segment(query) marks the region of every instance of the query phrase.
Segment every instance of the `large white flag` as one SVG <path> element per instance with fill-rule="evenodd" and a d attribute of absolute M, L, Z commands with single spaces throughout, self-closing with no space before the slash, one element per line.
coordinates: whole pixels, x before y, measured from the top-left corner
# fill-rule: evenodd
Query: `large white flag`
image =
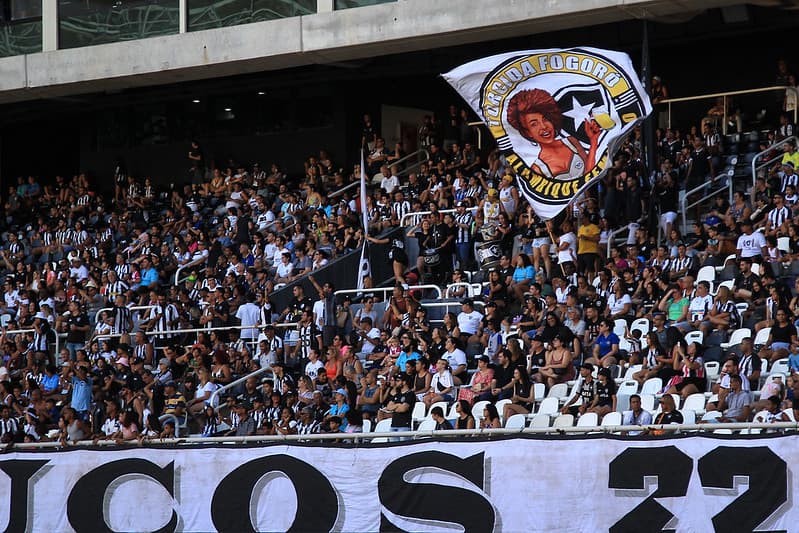
<path fill-rule="evenodd" d="M 360 205 L 364 235 L 368 235 L 368 210 L 366 198 L 367 191 L 366 186 L 366 176 L 363 152 L 361 150 L 360 171 Z M 368 242 L 364 237 L 364 243 L 362 247 L 361 253 L 357 283 L 357 289 L 364 289 L 364 278 L 368 276 L 371 277 L 371 272 L 368 254 Z"/>
<path fill-rule="evenodd" d="M 651 103 L 634 70 L 630 58 L 624 53 L 591 48 L 520 51 L 492 56 L 467 63 L 443 75 L 482 119 L 496 140 L 499 148 L 518 175 L 520 188 L 541 219 L 552 219 L 569 204 L 572 199 L 600 178 L 611 165 L 611 159 L 625 135 L 652 111 Z"/>

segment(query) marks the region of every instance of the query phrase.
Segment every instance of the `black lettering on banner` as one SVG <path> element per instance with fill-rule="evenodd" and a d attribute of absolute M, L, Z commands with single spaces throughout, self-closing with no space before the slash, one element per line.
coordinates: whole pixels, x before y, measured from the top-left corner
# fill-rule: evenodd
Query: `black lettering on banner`
<path fill-rule="evenodd" d="M 735 489 L 734 476 L 744 476 L 748 477 L 748 489 L 721 511 L 712 518 L 715 531 L 721 533 L 753 532 L 787 500 L 788 488 L 787 466 L 784 460 L 767 447 L 738 448 L 721 446 L 711 451 L 698 460 L 698 471 L 702 486 L 707 489 L 714 488 Z"/>
<path fill-rule="evenodd" d="M 646 489 L 645 476 L 657 476 L 658 488 L 642 502 L 609 528 L 609 533 L 662 533 L 675 531 L 662 529 L 675 516 L 658 502 L 654 498 L 680 497 L 686 495 L 694 463 L 690 457 L 674 446 L 652 448 L 629 448 L 613 459 L 609 466 L 609 489 L 634 489 L 641 490 Z"/>
<path fill-rule="evenodd" d="M 252 533 L 256 531 L 250 519 L 250 510 L 253 490 L 256 483 L 265 475 L 274 472 L 281 472 L 287 476 L 294 486 L 297 498 L 297 508 L 295 518 L 288 532 L 320 532 L 333 530 L 338 517 L 338 498 L 334 489 L 330 482 L 321 472 L 305 462 L 284 454 L 278 454 L 264 457 L 248 462 L 235 469 L 220 482 L 213 495 L 211 506 L 212 519 L 215 527 L 221 533 Z"/>
<path fill-rule="evenodd" d="M 28 495 L 30 490 L 29 481 L 31 477 L 50 461 L 46 460 L 9 460 L 0 462 L 0 468 L 10 479 L 10 493 L 8 505 L 9 515 L 8 523 L 4 533 L 28 530 Z"/>
<path fill-rule="evenodd" d="M 416 469 L 433 468 L 454 473 L 467 480 L 481 490 L 484 490 L 484 453 L 479 453 L 465 459 L 446 453 L 434 451 L 427 451 L 409 455 L 395 460 L 386 467 L 379 478 L 378 487 L 380 502 L 391 513 L 404 517 L 461 524 L 465 533 L 476 532 L 491 532 L 495 525 L 495 512 L 491 502 L 478 493 L 460 488 L 428 483 L 409 483 L 404 480 L 405 474 Z M 381 512 L 380 532 L 394 532 L 401 531 Z"/>
<path fill-rule="evenodd" d="M 170 496 L 174 497 L 174 462 L 171 462 L 162 468 L 148 460 L 134 458 L 113 461 L 102 465 L 85 474 L 76 482 L 69 495 L 67 502 L 67 516 L 70 523 L 76 533 L 113 533 L 105 521 L 104 508 L 105 493 L 113 481 L 124 475 L 139 474 L 152 478 L 166 489 Z M 173 508 L 170 521 L 155 533 L 170 533 L 175 531 L 178 523 L 178 517 Z"/>

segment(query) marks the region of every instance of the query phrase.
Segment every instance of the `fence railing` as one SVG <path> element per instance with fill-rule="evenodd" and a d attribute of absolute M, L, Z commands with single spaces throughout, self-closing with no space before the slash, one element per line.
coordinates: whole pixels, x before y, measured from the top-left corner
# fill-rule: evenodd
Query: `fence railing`
<path fill-rule="evenodd" d="M 668 106 L 668 118 L 667 125 L 671 129 L 672 104 L 676 103 L 694 101 L 709 99 L 722 98 L 723 100 L 722 130 L 723 134 L 727 134 L 728 112 L 727 114 L 728 104 L 728 97 L 733 96 L 765 92 L 786 91 L 793 91 L 799 98 L 799 92 L 796 87 L 784 86 L 771 86 L 759 88 L 706 94 L 685 97 L 671 98 L 659 102 Z M 793 122 L 796 123 L 797 119 L 797 109 L 793 109 Z"/>
<path fill-rule="evenodd" d="M 370 294 L 381 293 L 385 299 L 385 296 L 393 291 L 394 287 L 372 287 L 374 288 L 362 289 L 344 289 L 335 291 L 334 295 L 355 294 Z M 407 290 L 411 291 L 416 289 L 427 290 L 431 290 L 435 291 L 438 299 L 442 299 L 442 292 L 441 287 L 431 284 L 419 285 L 409 286 Z"/>
<path fill-rule="evenodd" d="M 755 206 L 755 198 L 757 175 L 757 171 L 767 166 L 774 164 L 774 160 L 771 160 L 758 164 L 758 160 L 762 157 L 780 148 L 787 143 L 793 142 L 795 146 L 799 139 L 795 136 L 791 136 L 779 142 L 756 154 L 751 161 L 752 177 L 752 183 L 751 196 L 752 206 Z"/>
<path fill-rule="evenodd" d="M 302 435 L 266 435 L 174 438 L 164 439 L 151 439 L 117 442 L 113 440 L 81 441 L 66 444 L 67 446 L 88 447 L 100 446 L 121 447 L 156 445 L 230 444 L 285 442 L 298 442 L 353 441 L 365 444 L 374 439 L 402 439 L 490 437 L 507 437 L 517 435 L 556 435 L 564 436 L 578 434 L 621 434 L 631 432 L 662 432 L 672 434 L 697 433 L 706 433 L 759 430 L 764 431 L 799 431 L 799 422 L 783 422 L 767 423 L 753 422 L 751 423 L 735 423 L 620 425 L 578 426 L 533 428 L 528 427 L 516 429 L 506 428 L 486 429 L 480 428 L 461 430 L 421 430 L 402 432 L 332 433 Z M 20 443 L 9 445 L 6 450 L 60 449 L 65 447 L 59 441 L 50 442 Z M 647 437 L 634 436 L 630 439 L 636 440 Z"/>
<path fill-rule="evenodd" d="M 415 211 L 417 212 L 408 213 L 403 216 L 400 221 L 400 227 L 411 227 L 421 223 L 422 217 L 431 214 L 433 211 Z M 458 211 L 455 209 L 442 209 L 437 212 L 441 214 L 454 214 Z M 477 207 L 472 207 L 468 210 L 473 214 L 477 212 Z"/>

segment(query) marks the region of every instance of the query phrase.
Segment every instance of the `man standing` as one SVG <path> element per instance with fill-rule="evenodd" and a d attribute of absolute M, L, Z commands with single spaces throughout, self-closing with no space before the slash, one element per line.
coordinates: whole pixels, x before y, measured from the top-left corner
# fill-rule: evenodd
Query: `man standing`
<path fill-rule="evenodd" d="M 330 282 L 325 282 L 321 287 L 312 274 L 308 278 L 318 293 L 321 304 L 322 316 L 316 316 L 317 321 L 322 325 L 322 339 L 324 347 L 332 344 L 333 339 L 337 332 L 336 317 L 336 303 L 333 284 Z"/>
<path fill-rule="evenodd" d="M 240 338 L 246 342 L 253 342 L 258 336 L 258 330 L 257 326 L 261 317 L 259 306 L 255 304 L 255 294 L 249 291 L 246 296 L 246 303 L 238 308 L 236 316 L 240 321 L 241 328 L 240 333 Z"/>
<path fill-rule="evenodd" d="M 78 349 L 83 349 L 86 342 L 86 335 L 90 328 L 88 317 L 81 310 L 76 301 L 71 301 L 68 307 L 69 311 L 69 315 L 66 320 L 67 340 L 66 346 L 69 351 L 71 360 L 74 361 L 76 358 L 76 353 Z"/>
<path fill-rule="evenodd" d="M 169 332 L 176 327 L 179 316 L 177 309 L 172 303 L 167 303 L 166 295 L 162 293 L 157 296 L 157 304 L 151 309 L 148 321 L 143 329 L 159 332 L 166 332 L 156 335 L 156 346 L 163 347 L 170 344 L 174 334 Z"/>

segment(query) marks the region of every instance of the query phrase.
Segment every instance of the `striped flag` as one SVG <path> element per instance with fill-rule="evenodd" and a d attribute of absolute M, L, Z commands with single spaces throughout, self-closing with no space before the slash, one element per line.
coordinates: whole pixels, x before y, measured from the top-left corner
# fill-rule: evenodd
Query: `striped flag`
<path fill-rule="evenodd" d="M 361 149 L 360 170 L 360 204 L 364 236 L 368 235 L 368 211 L 366 197 L 367 192 L 366 185 L 366 178 L 365 165 L 363 152 Z M 357 287 L 359 290 L 364 288 L 364 280 L 367 276 L 371 278 L 371 271 L 368 254 L 368 242 L 364 237 L 364 243 L 362 247 L 357 282 Z"/>

